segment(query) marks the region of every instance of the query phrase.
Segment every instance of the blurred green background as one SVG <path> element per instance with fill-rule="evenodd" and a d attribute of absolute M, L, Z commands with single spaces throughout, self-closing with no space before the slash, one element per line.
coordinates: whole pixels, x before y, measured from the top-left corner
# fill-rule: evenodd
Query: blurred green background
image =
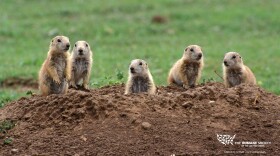
<path fill-rule="evenodd" d="M 279 85 L 280 79 L 279 67 L 280 63 L 280 46 L 279 42 L 280 24 L 280 4 L 278 0 L 261 1 L 255 0 L 229 0 L 225 1 L 217 0 L 206 1 L 200 0 L 159 0 L 155 1 L 147 0 L 97 0 L 91 1 L 87 0 L 75 0 L 71 1 L 65 0 L 19 0 L 15 1 L 7 0 L 1 0 L 0 11 L 0 40 L 1 44 L 0 53 L 0 81 L 13 77 L 33 78 L 37 80 L 37 74 L 47 54 L 50 40 L 55 36 L 61 34 L 69 37 L 72 46 L 78 40 L 84 40 L 88 41 L 94 53 L 93 59 L 94 61 L 91 78 L 91 87 L 98 87 L 109 84 L 126 81 L 128 66 L 131 60 L 137 58 L 145 59 L 148 63 L 156 84 L 161 85 L 166 85 L 166 78 L 169 70 L 173 63 L 182 56 L 183 50 L 187 45 L 196 44 L 202 46 L 205 58 L 205 66 L 202 76 L 201 82 L 211 80 L 222 81 L 214 72 L 215 69 L 222 76 L 222 60 L 225 53 L 229 51 L 238 51 L 243 57 L 244 63 L 252 69 L 260 86 L 279 95 L 280 91 Z M 0 92 L 0 102 L 15 99 L 26 94 L 22 89 L 9 89 L 1 87 Z M 164 22 L 152 22 L 155 16 Z"/>

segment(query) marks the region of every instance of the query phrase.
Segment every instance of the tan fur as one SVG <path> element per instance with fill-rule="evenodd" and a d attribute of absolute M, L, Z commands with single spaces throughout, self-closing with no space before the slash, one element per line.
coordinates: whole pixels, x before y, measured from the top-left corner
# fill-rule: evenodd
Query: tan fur
<path fill-rule="evenodd" d="M 253 73 L 250 69 L 250 68 L 243 64 L 243 62 L 242 58 L 239 53 L 235 52 L 229 52 L 225 54 L 223 66 L 223 75 L 224 83 L 226 87 L 233 87 L 242 83 L 251 84 L 256 84 L 256 79 Z"/>
<path fill-rule="evenodd" d="M 177 61 L 170 70 L 169 75 L 167 81 L 169 85 L 182 86 L 186 88 L 189 87 L 193 87 L 199 82 L 201 75 L 202 70 L 204 65 L 203 56 L 202 50 L 200 46 L 196 45 L 189 45 L 185 50 L 182 58 Z M 199 58 L 199 55 L 201 55 L 201 58 Z"/>
<path fill-rule="evenodd" d="M 56 94 L 65 93 L 67 92 L 68 84 L 69 79 L 70 81 L 71 74 L 71 70 L 69 58 L 69 53 L 68 51 L 70 47 L 70 43 L 68 37 L 62 36 L 56 36 L 51 41 L 47 57 L 42 66 L 39 72 L 39 89 L 43 95 Z"/>
<path fill-rule="evenodd" d="M 130 65 L 129 68 L 129 72 L 128 70 L 129 75 L 128 80 L 126 84 L 125 90 L 125 94 L 128 94 L 142 92 L 147 92 L 150 94 L 155 94 L 156 92 L 156 87 L 154 83 L 153 78 L 149 70 L 148 65 L 144 60 L 136 59 L 134 60 L 132 60 Z M 133 67 L 133 71 L 132 73 L 132 69 Z"/>
<path fill-rule="evenodd" d="M 86 41 L 77 41 L 74 46 L 71 57 L 71 62 L 72 70 L 71 81 L 70 83 L 72 87 L 77 88 L 78 83 L 82 80 L 83 80 L 83 83 L 82 84 L 85 89 L 89 89 L 89 86 L 88 86 L 90 78 L 91 71 L 92 65 L 92 53 L 91 49 L 89 45 Z"/>

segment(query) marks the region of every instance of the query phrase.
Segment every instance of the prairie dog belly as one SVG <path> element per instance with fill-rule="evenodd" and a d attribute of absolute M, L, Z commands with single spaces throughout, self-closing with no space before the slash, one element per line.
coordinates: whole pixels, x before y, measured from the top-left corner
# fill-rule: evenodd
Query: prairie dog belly
<path fill-rule="evenodd" d="M 138 77 L 134 77 L 132 81 L 132 84 L 131 89 L 133 93 L 146 92 L 148 91 L 149 87 L 149 81 L 148 79 L 143 77 L 137 76 Z"/>
<path fill-rule="evenodd" d="M 52 59 L 52 66 L 53 66 L 55 67 L 60 80 L 61 80 L 61 81 L 65 79 L 66 75 L 65 76 L 66 65 L 66 61 L 64 57 L 62 56 L 58 56 L 53 58 Z"/>
<path fill-rule="evenodd" d="M 88 66 L 89 64 L 87 60 L 83 59 L 77 59 L 74 63 L 73 67 L 74 69 L 73 68 L 75 82 L 77 83 L 87 74 L 88 70 Z"/>
<path fill-rule="evenodd" d="M 228 77 L 227 78 L 230 85 L 230 86 L 234 86 L 238 85 L 242 83 L 242 73 L 240 72 L 229 71 L 228 73 Z"/>
<path fill-rule="evenodd" d="M 46 75 L 45 78 L 46 81 L 45 82 L 47 86 L 49 86 L 51 95 L 52 94 L 58 94 L 64 92 L 64 91 L 67 86 L 67 82 L 65 73 L 66 67 L 66 61 L 64 57 L 62 56 L 59 56 L 52 58 L 52 66 L 54 66 L 57 72 L 60 82 L 60 84 L 56 83 L 50 76 Z"/>
<path fill-rule="evenodd" d="M 52 94 L 56 94 L 63 93 L 67 86 L 67 82 L 65 78 L 61 80 L 61 83 L 59 84 L 56 83 L 52 78 L 48 77 L 46 77 L 46 85 L 49 86 L 50 90 L 51 95 Z"/>

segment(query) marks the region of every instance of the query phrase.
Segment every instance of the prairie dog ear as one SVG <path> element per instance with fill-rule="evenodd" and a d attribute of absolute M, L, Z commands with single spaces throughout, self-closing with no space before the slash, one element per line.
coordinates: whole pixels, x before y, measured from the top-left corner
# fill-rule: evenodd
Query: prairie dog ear
<path fill-rule="evenodd" d="M 184 51 L 184 52 L 188 50 L 189 48 L 190 47 L 186 47 Z"/>

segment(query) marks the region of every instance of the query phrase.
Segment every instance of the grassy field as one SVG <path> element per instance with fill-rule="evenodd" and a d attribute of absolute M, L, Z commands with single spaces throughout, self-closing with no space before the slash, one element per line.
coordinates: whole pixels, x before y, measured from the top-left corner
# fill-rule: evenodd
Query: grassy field
<path fill-rule="evenodd" d="M 77 0 L 70 1 L 64 0 L 56 1 L 20 0 L 16 1 L 2 0 L 0 7 L 0 40 L 1 44 L 0 53 L 0 81 L 12 77 L 24 77 L 37 79 L 37 73 L 46 56 L 50 40 L 56 35 L 61 34 L 69 37 L 72 45 L 78 40 L 85 40 L 89 42 L 94 52 L 94 62 L 91 83 L 92 87 L 98 87 L 117 80 L 117 75 L 124 73 L 124 78 L 120 81 L 125 82 L 129 63 L 132 59 L 139 58 L 145 59 L 149 64 L 150 69 L 157 85 L 166 85 L 166 78 L 169 70 L 173 63 L 182 56 L 183 49 L 190 44 L 197 44 L 203 47 L 205 59 L 205 65 L 201 82 L 208 79 L 221 80 L 213 71 L 217 70 L 222 75 L 222 60 L 225 52 L 232 51 L 238 51 L 243 57 L 244 61 L 254 72 L 260 85 L 270 91 L 280 95 L 279 83 L 280 79 L 279 67 L 280 63 L 280 46 L 279 42 L 280 26 L 280 3 L 276 0 L 265 1 L 247 0 L 230 0 L 226 1 L 214 0 L 210 1 L 194 0 L 161 0 L 155 1 L 147 0 L 139 2 L 138 0 L 97 0 L 93 1 Z M 24 94 L 1 88 L 0 97 L 14 99 Z M 162 24 L 151 22 L 152 16 L 159 15 L 167 18 L 167 22 Z"/>

